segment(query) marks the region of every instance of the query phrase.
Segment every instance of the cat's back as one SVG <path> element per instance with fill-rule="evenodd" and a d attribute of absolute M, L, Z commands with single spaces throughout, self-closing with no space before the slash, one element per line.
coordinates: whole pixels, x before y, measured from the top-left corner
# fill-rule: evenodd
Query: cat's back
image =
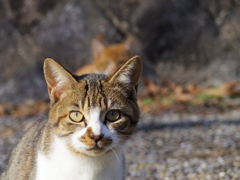
<path fill-rule="evenodd" d="M 19 141 L 17 146 L 15 147 L 13 151 L 7 168 L 5 172 L 0 176 L 0 180 L 19 180 L 34 179 L 35 175 L 36 158 L 38 145 L 41 143 L 39 139 L 44 134 L 43 130 L 46 125 L 47 120 L 41 120 L 43 121 L 38 121 L 33 124 L 23 136 Z"/>

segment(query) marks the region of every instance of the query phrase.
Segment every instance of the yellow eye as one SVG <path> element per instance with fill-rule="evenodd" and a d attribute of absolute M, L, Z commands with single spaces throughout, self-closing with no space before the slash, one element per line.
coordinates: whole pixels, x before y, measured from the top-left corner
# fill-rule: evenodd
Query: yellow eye
<path fill-rule="evenodd" d="M 118 110 L 110 110 L 106 115 L 106 120 L 111 121 L 109 122 L 113 122 L 119 119 L 120 117 L 120 111 Z"/>
<path fill-rule="evenodd" d="M 82 121 L 84 117 L 83 114 L 77 111 L 73 111 L 71 112 L 70 112 L 69 116 L 72 121 L 78 122 Z"/>

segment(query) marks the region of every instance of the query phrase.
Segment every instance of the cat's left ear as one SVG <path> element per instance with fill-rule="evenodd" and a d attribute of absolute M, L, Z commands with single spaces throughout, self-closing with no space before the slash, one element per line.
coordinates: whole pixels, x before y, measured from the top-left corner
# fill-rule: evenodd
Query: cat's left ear
<path fill-rule="evenodd" d="M 125 40 L 124 45 L 125 50 L 131 53 L 133 53 L 134 47 L 134 43 L 135 39 L 131 36 L 130 36 Z"/>
<path fill-rule="evenodd" d="M 52 59 L 50 58 L 46 58 L 44 62 L 44 74 L 48 87 L 48 91 L 51 101 L 51 105 L 56 102 L 64 96 L 68 90 L 70 90 L 76 81 L 71 74 L 58 63 Z"/>
<path fill-rule="evenodd" d="M 137 89 L 139 81 L 142 71 L 142 61 L 140 56 L 135 56 L 126 62 L 117 72 L 112 75 L 109 81 L 111 83 L 117 82 L 125 84 L 130 84 L 134 86 L 137 92 Z"/>

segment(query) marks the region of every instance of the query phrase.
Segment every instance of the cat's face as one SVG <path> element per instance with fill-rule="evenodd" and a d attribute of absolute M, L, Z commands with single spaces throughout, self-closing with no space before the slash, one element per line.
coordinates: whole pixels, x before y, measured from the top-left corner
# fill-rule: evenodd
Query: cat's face
<path fill-rule="evenodd" d="M 136 100 L 136 89 L 141 72 L 142 66 L 140 57 L 135 57 L 130 60 L 119 70 L 111 76 L 92 74 L 78 77 L 74 77 L 53 60 L 47 59 L 45 62 L 45 76 L 49 89 L 49 93 L 51 100 L 51 108 L 49 114 L 49 122 L 55 135 L 63 140 L 71 151 L 76 154 L 92 156 L 99 155 L 119 147 L 132 133 L 139 119 L 139 111 Z"/>
<path fill-rule="evenodd" d="M 92 43 L 92 48 L 94 56 L 94 61 L 96 64 L 96 70 L 103 73 L 108 74 L 113 73 L 124 64 L 128 61 L 127 60 L 131 58 L 133 53 L 133 44 L 134 40 L 131 36 L 125 41 L 123 42 L 118 44 L 114 44 L 106 46 L 99 41 L 95 39 Z"/>

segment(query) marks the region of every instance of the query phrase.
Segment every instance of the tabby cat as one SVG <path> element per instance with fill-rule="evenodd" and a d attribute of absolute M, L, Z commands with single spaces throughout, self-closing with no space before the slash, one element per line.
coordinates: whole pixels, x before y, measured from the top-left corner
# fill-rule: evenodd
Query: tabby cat
<path fill-rule="evenodd" d="M 108 74 L 113 73 L 118 69 L 132 57 L 133 51 L 133 45 L 134 41 L 133 37 L 128 37 L 124 42 L 117 44 L 105 45 L 98 39 L 94 39 L 92 42 L 92 49 L 94 61 L 90 64 L 88 64 L 77 70 L 76 73 L 78 75 L 89 73 L 99 73 Z"/>
<path fill-rule="evenodd" d="M 139 109 L 137 104 L 136 95 L 138 83 L 142 68 L 142 62 L 140 57 L 136 56 L 127 61 L 122 67 L 113 74 L 108 76 L 101 74 L 88 74 L 80 76 L 73 75 L 52 59 L 47 58 L 44 63 L 44 73 L 48 88 L 50 99 L 50 109 L 48 119 L 37 122 L 27 131 L 13 151 L 7 169 L 1 176 L 0 180 L 121 180 L 125 179 L 123 144 L 129 137 L 135 128 L 139 118 Z"/>

